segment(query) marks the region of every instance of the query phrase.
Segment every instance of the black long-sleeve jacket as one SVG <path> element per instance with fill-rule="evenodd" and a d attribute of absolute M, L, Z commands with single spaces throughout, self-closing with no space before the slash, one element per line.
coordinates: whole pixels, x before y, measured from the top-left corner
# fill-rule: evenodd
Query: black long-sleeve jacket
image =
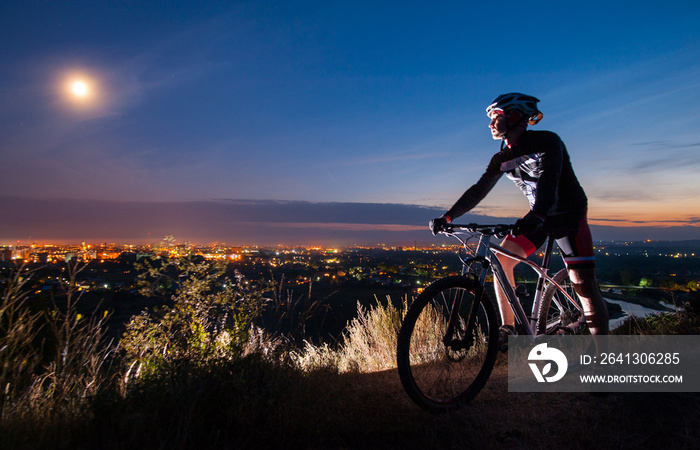
<path fill-rule="evenodd" d="M 519 139 L 516 146 L 512 148 L 506 147 L 493 156 L 485 172 L 477 182 L 467 190 L 447 213 L 451 220 L 458 217 L 475 207 L 491 190 L 504 173 L 523 191 L 530 203 L 530 208 L 533 212 L 543 216 L 549 216 L 582 211 L 587 207 L 587 198 L 574 173 L 566 147 L 557 134 L 551 132 L 527 130 Z"/>

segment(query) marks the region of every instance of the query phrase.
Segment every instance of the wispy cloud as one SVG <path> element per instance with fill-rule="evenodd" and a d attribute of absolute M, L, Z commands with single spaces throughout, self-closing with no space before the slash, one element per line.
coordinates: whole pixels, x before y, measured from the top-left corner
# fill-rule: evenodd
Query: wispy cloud
<path fill-rule="evenodd" d="M 635 226 L 658 227 L 666 227 L 687 226 L 700 227 L 700 218 L 694 217 L 683 219 L 653 220 L 647 220 L 624 218 L 599 218 L 593 217 L 589 219 L 589 223 L 604 224 L 609 224 L 615 226 Z"/>
<path fill-rule="evenodd" d="M 647 142 L 632 144 L 635 146 L 642 147 L 650 156 L 640 158 L 638 162 L 632 166 L 636 170 L 643 171 L 676 170 L 694 170 L 700 167 L 700 159 L 697 155 L 697 148 L 700 148 L 700 142 L 651 141 Z"/>

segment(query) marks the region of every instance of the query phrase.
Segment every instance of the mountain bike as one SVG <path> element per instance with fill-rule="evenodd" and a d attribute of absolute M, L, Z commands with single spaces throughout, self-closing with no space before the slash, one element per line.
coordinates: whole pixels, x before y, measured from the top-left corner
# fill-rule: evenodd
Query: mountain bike
<path fill-rule="evenodd" d="M 418 295 L 406 312 L 397 340 L 397 359 L 398 371 L 403 387 L 411 399 L 421 407 L 432 412 L 444 412 L 460 408 L 474 398 L 483 387 L 491 374 L 499 351 L 499 323 L 494 302 L 485 287 L 491 273 L 494 281 L 502 288 L 515 315 L 517 334 L 529 336 L 534 343 L 539 336 L 558 334 L 580 334 L 585 327 L 583 308 L 569 281 L 567 270 L 563 269 L 552 276 L 548 273 L 554 242 L 552 236 L 548 237 L 541 264 L 515 254 L 492 242 L 492 238 L 504 238 L 510 231 L 513 225 L 463 225 L 449 224 L 442 233 L 457 239 L 462 244 L 457 254 L 463 265 L 461 275 L 445 277 L 434 282 Z M 510 258 L 527 265 L 537 274 L 536 288 L 529 316 L 525 311 L 521 298 L 526 294 L 511 285 L 497 256 Z"/>

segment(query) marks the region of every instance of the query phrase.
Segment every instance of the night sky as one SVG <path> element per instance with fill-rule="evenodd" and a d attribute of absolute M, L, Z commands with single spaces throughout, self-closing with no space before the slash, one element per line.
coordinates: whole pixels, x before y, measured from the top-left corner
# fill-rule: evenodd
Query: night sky
<path fill-rule="evenodd" d="M 0 6 L 0 245 L 30 240 L 146 240 L 163 233 L 196 241 L 283 242 L 315 240 L 431 239 L 426 222 L 449 207 L 481 174 L 499 144 L 491 139 L 484 108 L 499 94 L 518 90 L 538 97 L 545 118 L 534 128 L 558 132 L 568 147 L 577 175 L 589 196 L 589 216 L 597 238 L 700 239 L 700 151 L 700 4 L 696 1 L 488 2 L 176 1 L 5 1 Z M 527 201 L 505 177 L 473 213 L 511 220 L 527 212 Z"/>

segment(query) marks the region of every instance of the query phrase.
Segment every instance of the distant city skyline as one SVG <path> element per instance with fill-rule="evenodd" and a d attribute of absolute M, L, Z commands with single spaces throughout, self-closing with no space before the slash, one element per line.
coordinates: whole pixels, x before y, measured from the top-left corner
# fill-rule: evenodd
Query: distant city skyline
<path fill-rule="evenodd" d="M 111 2 L 107 1 L 43 2 L 7 0 L 0 5 L 0 181 L 0 240 L 86 235 L 140 238 L 163 231 L 185 239 L 219 240 L 237 236 L 246 240 L 343 239 L 382 240 L 398 236 L 431 239 L 425 228 L 432 215 L 442 214 L 481 174 L 499 144 L 491 139 L 484 108 L 500 93 L 518 90 L 538 97 L 545 118 L 535 128 L 556 131 L 566 143 L 577 175 L 589 198 L 589 216 L 595 238 L 666 239 L 700 238 L 700 158 L 700 3 L 691 1 L 672 8 L 648 0 L 574 3 L 544 0 L 535 3 L 431 2 L 285 2 L 247 1 Z M 513 220 L 528 211 L 526 199 L 505 177 L 473 214 Z M 240 209 L 246 203 L 257 205 L 253 219 L 251 209 Z"/>

